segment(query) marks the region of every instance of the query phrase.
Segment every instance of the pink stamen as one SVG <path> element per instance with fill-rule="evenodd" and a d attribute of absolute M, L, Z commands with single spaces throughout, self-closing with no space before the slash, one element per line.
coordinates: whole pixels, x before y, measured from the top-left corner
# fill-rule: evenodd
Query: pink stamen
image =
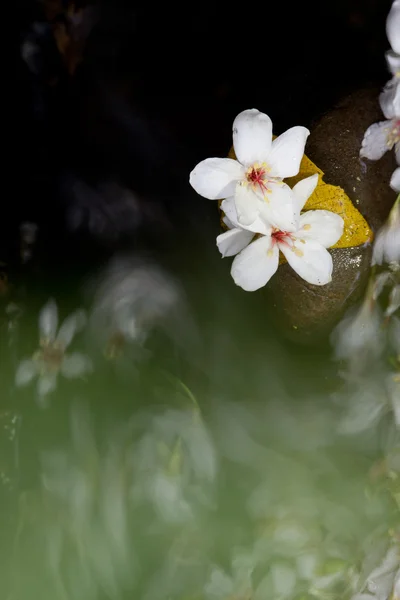
<path fill-rule="evenodd" d="M 263 194 L 264 195 L 271 191 L 270 190 L 267 185 L 268 181 L 266 168 L 262 166 L 260 167 L 254 166 L 247 172 L 247 181 L 254 187 L 258 186 Z"/>

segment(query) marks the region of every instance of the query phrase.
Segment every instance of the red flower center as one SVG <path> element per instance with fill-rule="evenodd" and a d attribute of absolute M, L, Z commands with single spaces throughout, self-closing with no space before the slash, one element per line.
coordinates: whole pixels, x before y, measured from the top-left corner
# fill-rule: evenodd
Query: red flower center
<path fill-rule="evenodd" d="M 246 180 L 254 189 L 258 188 L 264 196 L 271 191 L 270 190 L 267 185 L 269 181 L 267 173 L 268 170 L 266 164 L 256 163 L 246 171 Z"/>

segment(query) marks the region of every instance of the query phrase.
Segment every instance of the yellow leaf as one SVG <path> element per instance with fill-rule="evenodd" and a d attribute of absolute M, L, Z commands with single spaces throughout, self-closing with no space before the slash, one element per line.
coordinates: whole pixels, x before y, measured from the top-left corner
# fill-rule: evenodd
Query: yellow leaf
<path fill-rule="evenodd" d="M 324 173 L 304 154 L 300 167 L 300 170 L 297 176 L 285 179 L 285 181 L 291 188 L 299 181 L 314 174 L 318 173 L 318 182 L 317 187 L 304 206 L 304 210 L 314 210 L 318 209 L 328 210 L 338 214 L 344 219 L 344 231 L 342 237 L 332 248 L 345 248 L 359 246 L 372 241 L 373 237 L 373 233 L 367 222 L 341 187 L 325 183 L 323 180 Z M 232 147 L 229 153 L 229 157 L 235 159 L 236 157 Z M 227 227 L 222 223 L 223 229 Z"/>
<path fill-rule="evenodd" d="M 323 181 L 324 174 L 305 154 L 301 162 L 299 174 L 296 176 L 285 180 L 291 188 L 300 180 L 318 173 L 318 182 L 317 187 L 304 206 L 304 210 L 328 210 L 338 214 L 344 219 L 344 231 L 342 237 L 332 248 L 345 248 L 359 246 L 372 241 L 373 237 L 373 233 L 367 222 L 341 187 L 328 184 Z"/>

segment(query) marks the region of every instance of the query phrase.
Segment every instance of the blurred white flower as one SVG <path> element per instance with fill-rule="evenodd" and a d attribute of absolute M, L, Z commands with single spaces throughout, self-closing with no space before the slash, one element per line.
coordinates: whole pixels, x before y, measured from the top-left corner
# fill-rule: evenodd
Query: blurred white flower
<path fill-rule="evenodd" d="M 344 222 L 340 216 L 329 211 L 319 210 L 305 212 L 300 216 L 298 229 L 294 232 L 282 231 L 264 224 L 259 219 L 250 227 L 257 230 L 258 239 L 239 251 L 241 247 L 252 234 L 240 228 L 234 214 L 235 207 L 232 199 L 227 199 L 222 204 L 233 228 L 217 237 L 217 244 L 224 257 L 239 252 L 233 262 L 231 269 L 231 274 L 236 284 L 248 291 L 254 291 L 264 286 L 275 273 L 279 265 L 279 250 L 283 253 L 291 267 L 306 281 L 315 285 L 324 285 L 330 282 L 332 277 L 332 257 L 326 249 L 335 244 L 342 237 Z M 295 211 L 298 215 L 317 184 L 319 175 L 315 175 L 298 183 L 293 190 Z"/>
<path fill-rule="evenodd" d="M 188 411 L 168 410 L 163 414 L 154 418 L 147 433 L 139 440 L 132 461 L 135 478 L 131 490 L 131 497 L 135 502 L 150 501 L 159 515 L 164 521 L 178 523 L 194 518 L 194 504 L 210 502 L 207 495 L 209 485 L 214 481 L 216 474 L 216 460 L 213 445 L 208 433 L 198 414 Z"/>
<path fill-rule="evenodd" d="M 373 250 L 372 265 L 387 263 L 400 263 L 400 196 L 398 196 L 384 226 L 379 230 L 375 239 Z"/>
<path fill-rule="evenodd" d="M 240 550 L 234 550 L 233 555 L 230 574 L 218 567 L 214 567 L 211 572 L 210 577 L 204 588 L 205 597 L 210 600 L 225 600 L 229 599 L 246 600 L 263 600 L 270 596 L 271 590 L 266 586 L 267 580 L 262 580 L 260 584 L 254 590 L 253 583 L 253 573 L 257 566 L 258 560 L 254 553 Z"/>
<path fill-rule="evenodd" d="M 95 600 L 103 593 L 109 598 L 118 598 L 127 584 L 132 586 L 132 580 L 136 575 L 136 562 L 132 544 L 127 490 L 130 476 L 126 454 L 127 449 L 121 441 L 121 436 L 109 437 L 104 451 L 100 453 L 96 443 L 93 428 L 87 413 L 75 405 L 71 415 L 72 437 L 71 445 L 65 449 L 48 451 L 42 456 L 41 489 L 41 505 L 43 514 L 39 513 L 37 525 L 44 536 L 44 553 L 45 561 L 58 587 L 63 586 L 65 598 L 84 598 L 88 600 Z"/>
<path fill-rule="evenodd" d="M 236 118 L 233 124 L 233 143 L 236 159 L 224 158 L 209 158 L 199 163 L 190 174 L 190 183 L 197 193 L 208 199 L 221 199 L 234 197 L 238 221 L 241 226 L 250 226 L 258 217 L 273 226 L 288 231 L 295 231 L 297 224 L 291 188 L 281 180 L 298 174 L 307 138 L 310 132 L 306 128 L 298 126 L 290 129 L 272 142 L 272 123 L 270 117 L 254 109 L 242 111 Z"/>
<path fill-rule="evenodd" d="M 40 349 L 29 359 L 22 360 L 17 369 L 15 382 L 18 387 L 27 385 L 36 377 L 38 377 L 37 391 L 40 397 L 44 397 L 56 388 L 58 374 L 60 373 L 67 378 L 80 378 L 92 370 L 91 360 L 85 355 L 78 352 L 67 354 L 66 351 L 77 332 L 83 328 L 86 322 L 84 310 L 79 310 L 67 317 L 58 330 L 58 309 L 55 301 L 51 299 L 42 309 L 39 316 Z"/>
<path fill-rule="evenodd" d="M 398 546 L 392 546 L 387 552 L 380 565 L 369 574 L 361 591 L 353 596 L 351 600 L 396 600 L 392 595 L 394 588 L 396 573 L 400 565 L 400 555 Z"/>
<path fill-rule="evenodd" d="M 386 59 L 388 68 L 392 75 L 392 79 L 387 83 L 380 95 L 379 99 L 382 111 L 389 118 L 394 118 L 400 114 L 399 106 L 400 100 L 400 56 L 391 51 L 386 53 Z"/>
<path fill-rule="evenodd" d="M 360 433 L 374 426 L 380 419 L 388 407 L 389 400 L 386 387 L 384 382 L 379 382 L 374 379 L 368 379 L 360 378 L 358 385 L 354 392 L 346 395 L 346 405 L 344 417 L 340 421 L 338 429 L 339 433 L 346 435 L 352 435 Z"/>
<path fill-rule="evenodd" d="M 350 371 L 355 373 L 363 371 L 368 361 L 374 361 L 381 356 L 385 342 L 385 338 L 382 328 L 383 317 L 376 300 L 373 297 L 375 292 L 374 281 L 371 281 L 364 300 L 360 307 L 351 309 L 337 326 L 332 333 L 331 338 L 335 351 L 335 355 L 337 359 L 347 361 Z"/>
<path fill-rule="evenodd" d="M 389 398 L 392 410 L 393 410 L 394 418 L 396 426 L 400 429 L 400 373 L 391 373 L 387 378 L 387 391 Z"/>
<path fill-rule="evenodd" d="M 137 349 L 143 344 L 154 329 L 160 326 L 175 341 L 179 342 L 193 331 L 193 324 L 186 303 L 184 293 L 177 281 L 160 267 L 147 260 L 126 256 L 113 259 L 94 283 L 94 298 L 90 321 L 93 335 L 99 338 L 107 357 L 115 358 L 124 353 L 130 344 Z"/>
<path fill-rule="evenodd" d="M 393 51 L 400 56 L 400 0 L 394 0 L 390 11 L 387 17 L 386 26 L 386 31 L 388 39 Z"/>
<path fill-rule="evenodd" d="M 388 151 L 395 149 L 397 163 L 400 164 L 400 123 L 399 112 L 394 118 L 392 115 L 397 106 L 385 110 L 385 116 L 388 120 L 372 124 L 366 131 L 361 145 L 360 156 L 373 160 L 379 160 Z M 397 102 L 400 103 L 400 88 L 397 88 Z"/>

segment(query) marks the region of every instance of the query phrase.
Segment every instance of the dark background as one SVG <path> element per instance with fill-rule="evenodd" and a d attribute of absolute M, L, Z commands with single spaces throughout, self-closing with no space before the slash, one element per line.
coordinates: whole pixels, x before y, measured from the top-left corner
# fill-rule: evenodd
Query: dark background
<path fill-rule="evenodd" d="M 13 49 L 15 81 L 10 82 L 15 137 L 10 154 L 11 194 L 3 198 L 3 216 L 0 227 L 2 256 L 12 262 L 17 254 L 19 222 L 28 220 L 38 223 L 45 260 L 81 262 L 83 257 L 111 252 L 121 245 L 172 244 L 179 231 L 200 228 L 199 222 L 208 219 L 202 207 L 208 203 L 196 196 L 188 184 L 188 173 L 199 160 L 214 155 L 224 156 L 230 147 L 232 121 L 239 111 L 254 107 L 271 115 L 276 134 L 295 124 L 310 126 L 315 118 L 331 108 L 341 96 L 364 85 L 384 84 L 388 77 L 383 53 L 388 49 L 384 23 L 392 1 L 388 0 L 352 0 L 284 2 L 202 4 L 198 3 L 136 3 L 118 0 L 104 0 L 93 4 L 85 19 L 90 34 L 80 33 L 84 59 L 71 75 L 54 41 L 54 25 L 64 19 L 69 3 L 53 0 L 45 4 L 33 1 L 19 3 Z M 29 38 L 35 47 L 33 67 L 21 58 L 21 45 Z M 134 202 L 114 190 L 113 184 L 133 192 Z M 34 22 L 44 25 L 40 34 L 34 32 Z"/>

